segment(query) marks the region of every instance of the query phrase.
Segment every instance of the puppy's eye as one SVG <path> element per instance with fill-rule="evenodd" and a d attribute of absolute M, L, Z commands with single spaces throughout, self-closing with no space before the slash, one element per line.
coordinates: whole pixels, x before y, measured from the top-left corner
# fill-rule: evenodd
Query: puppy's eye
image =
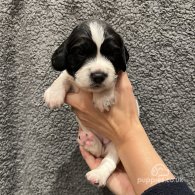
<path fill-rule="evenodd" d="M 76 47 L 74 47 L 71 49 L 71 53 L 76 56 L 84 57 L 85 56 L 85 52 L 80 48 Z"/>
<path fill-rule="evenodd" d="M 85 52 L 81 50 L 80 49 L 77 53 L 77 55 L 81 56 L 85 56 Z"/>

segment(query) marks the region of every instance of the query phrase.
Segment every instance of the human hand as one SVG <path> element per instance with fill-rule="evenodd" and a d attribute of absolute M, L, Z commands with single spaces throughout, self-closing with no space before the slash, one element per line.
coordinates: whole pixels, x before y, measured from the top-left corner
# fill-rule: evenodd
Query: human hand
<path fill-rule="evenodd" d="M 116 169 L 108 179 L 106 184 L 110 191 L 117 195 L 135 195 L 135 193 L 126 173 L 121 163 L 117 166 L 117 168 Z M 100 165 L 102 158 L 96 158 L 88 152 L 81 146 L 80 147 L 79 146 L 82 157 L 83 157 L 90 169 L 94 169 Z"/>
<path fill-rule="evenodd" d="M 95 108 L 92 102 L 92 95 L 91 93 L 80 90 L 79 93 L 71 93 L 67 94 L 65 102 L 72 106 L 77 116 L 83 125 L 88 128 L 95 131 L 99 134 L 113 141 L 114 144 L 117 145 L 117 143 L 123 143 L 127 136 L 129 132 L 141 127 L 141 124 L 139 120 L 137 109 L 136 102 L 131 84 L 128 78 L 127 73 L 121 73 L 118 78 L 116 86 L 116 103 L 111 108 L 109 112 L 101 112 Z"/>

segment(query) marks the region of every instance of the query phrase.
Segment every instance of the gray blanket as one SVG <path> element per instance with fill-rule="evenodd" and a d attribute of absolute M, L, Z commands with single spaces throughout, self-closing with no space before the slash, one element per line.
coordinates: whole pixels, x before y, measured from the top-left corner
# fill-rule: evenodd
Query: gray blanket
<path fill-rule="evenodd" d="M 74 119 L 74 115 L 66 105 L 60 109 L 50 110 L 45 106 L 42 97 L 45 90 L 60 73 L 53 71 L 50 65 L 50 59 L 53 52 L 68 35 L 75 26 L 82 21 L 91 18 L 97 18 L 107 21 L 119 32 L 124 39 L 130 55 L 128 66 L 128 72 L 140 104 L 141 114 L 141 120 L 155 148 L 171 170 L 178 178 L 186 181 L 191 189 L 195 190 L 194 182 L 195 178 L 194 155 L 194 138 L 195 122 L 194 118 L 195 112 L 194 101 L 195 95 L 194 91 L 195 65 L 195 4 L 193 0 L 160 0 L 156 1 L 134 0 L 122 0 L 118 1 L 106 0 L 16 0 L 0 0 L 0 106 L 1 110 L 0 115 L 0 195 L 73 195 L 112 194 L 106 189 L 99 189 L 88 184 L 84 177 L 88 169 L 80 154 L 76 140 L 78 126 Z"/>

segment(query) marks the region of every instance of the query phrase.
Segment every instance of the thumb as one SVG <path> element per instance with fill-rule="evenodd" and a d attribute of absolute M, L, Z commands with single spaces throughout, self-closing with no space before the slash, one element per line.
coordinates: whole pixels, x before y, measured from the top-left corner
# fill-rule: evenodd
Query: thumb
<path fill-rule="evenodd" d="M 79 148 L 82 156 L 86 162 L 90 169 L 94 169 L 95 168 L 94 163 L 95 165 L 95 158 L 88 152 L 82 147 L 80 146 Z"/>
<path fill-rule="evenodd" d="M 75 108 L 78 108 L 80 100 L 80 98 L 79 93 L 67 93 L 67 94 L 65 98 L 65 103 L 66 103 Z"/>
<path fill-rule="evenodd" d="M 65 104 L 66 103 L 73 107 L 78 109 L 80 108 L 82 103 L 85 102 L 87 103 L 92 102 L 92 94 L 88 92 L 81 90 L 80 89 L 78 93 L 67 93 L 65 100 Z"/>
<path fill-rule="evenodd" d="M 101 161 L 101 160 L 100 158 L 96 158 L 91 154 L 84 149 L 84 148 L 80 146 L 79 148 L 82 156 L 86 162 L 90 169 L 94 169 L 98 167 L 100 165 Z"/>

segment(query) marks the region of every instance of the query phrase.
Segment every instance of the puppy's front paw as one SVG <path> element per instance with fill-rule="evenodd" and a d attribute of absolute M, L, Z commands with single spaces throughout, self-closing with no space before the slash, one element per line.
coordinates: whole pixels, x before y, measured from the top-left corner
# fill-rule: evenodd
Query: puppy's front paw
<path fill-rule="evenodd" d="M 102 112 L 106 110 L 107 111 L 109 111 L 111 106 L 114 104 L 115 104 L 115 93 L 113 92 L 109 93 L 101 94 L 94 94 L 93 96 L 93 100 L 94 106 L 100 110 Z"/>
<path fill-rule="evenodd" d="M 61 107 L 64 103 L 64 101 L 66 93 L 65 88 L 62 86 L 53 86 L 49 87 L 45 92 L 44 95 L 44 99 L 48 107 L 49 107 L 53 109 L 53 108 L 57 108 Z"/>
<path fill-rule="evenodd" d="M 99 187 L 102 187 L 106 185 L 107 177 L 108 176 L 104 175 L 104 171 L 100 169 L 97 168 L 97 169 L 92 170 L 87 173 L 86 176 L 87 179 L 91 184 L 96 185 Z"/>

